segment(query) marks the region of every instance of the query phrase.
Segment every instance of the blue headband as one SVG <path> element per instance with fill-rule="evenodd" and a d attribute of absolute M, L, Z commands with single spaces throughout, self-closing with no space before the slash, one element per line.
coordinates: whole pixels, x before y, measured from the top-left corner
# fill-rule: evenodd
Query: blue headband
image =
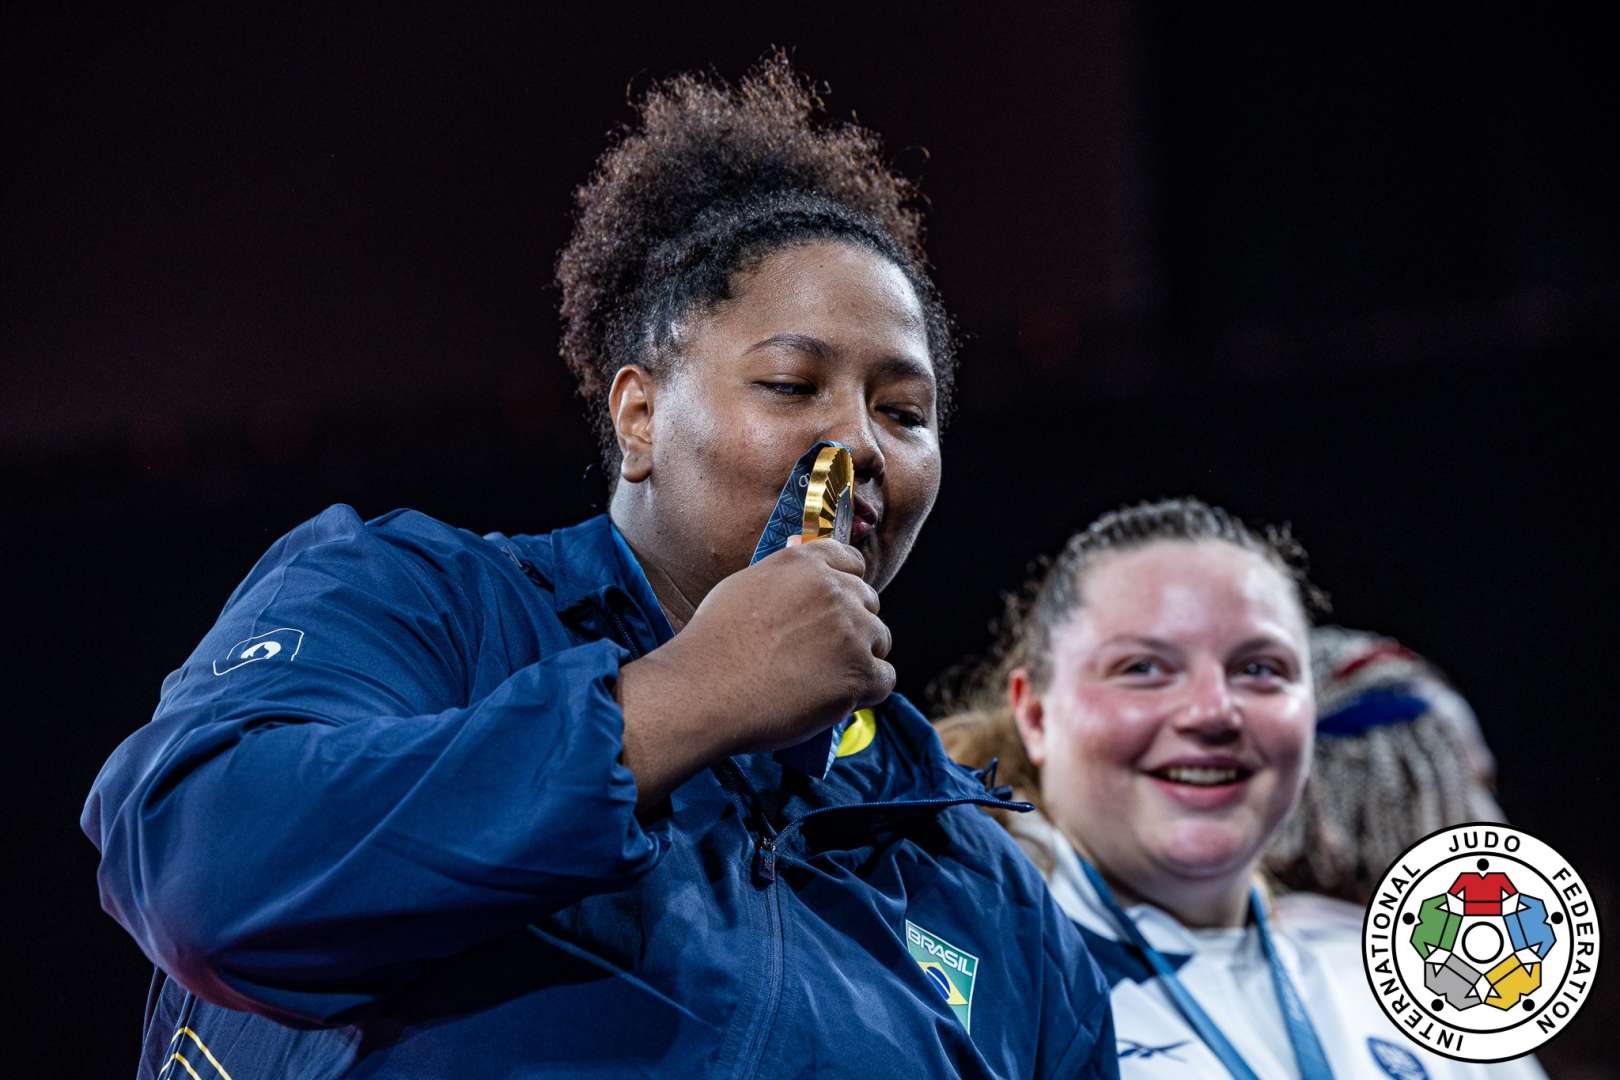
<path fill-rule="evenodd" d="M 1430 702 L 1403 689 L 1389 688 L 1373 688 L 1358 694 L 1346 704 L 1332 712 L 1319 717 L 1316 727 L 1317 734 L 1328 736 L 1355 736 L 1377 727 L 1412 722 L 1431 710 Z"/>

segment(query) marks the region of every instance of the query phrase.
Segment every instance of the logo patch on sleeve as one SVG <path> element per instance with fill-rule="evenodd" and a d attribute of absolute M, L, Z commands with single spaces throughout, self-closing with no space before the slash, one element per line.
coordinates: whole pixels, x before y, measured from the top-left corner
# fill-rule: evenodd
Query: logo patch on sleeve
<path fill-rule="evenodd" d="M 907 920 L 905 926 L 908 951 L 929 983 L 951 1009 L 966 1030 L 971 1034 L 971 1006 L 979 958 Z"/>
<path fill-rule="evenodd" d="M 250 663 L 268 660 L 294 660 L 301 647 L 304 631 L 294 628 L 282 627 L 250 637 L 236 643 L 223 658 L 213 662 L 212 670 L 215 676 L 220 676 Z"/>

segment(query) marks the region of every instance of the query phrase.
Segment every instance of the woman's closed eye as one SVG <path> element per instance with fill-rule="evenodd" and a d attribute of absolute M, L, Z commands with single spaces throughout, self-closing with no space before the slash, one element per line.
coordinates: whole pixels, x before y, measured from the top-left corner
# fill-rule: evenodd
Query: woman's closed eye
<path fill-rule="evenodd" d="M 914 408 L 906 406 L 881 406 L 879 411 L 904 427 L 911 428 L 924 427 L 927 423 L 927 417 L 920 411 Z"/>
<path fill-rule="evenodd" d="M 755 384 L 777 395 L 793 397 L 815 395 L 816 387 L 812 384 L 800 381 L 789 381 L 761 380 Z"/>

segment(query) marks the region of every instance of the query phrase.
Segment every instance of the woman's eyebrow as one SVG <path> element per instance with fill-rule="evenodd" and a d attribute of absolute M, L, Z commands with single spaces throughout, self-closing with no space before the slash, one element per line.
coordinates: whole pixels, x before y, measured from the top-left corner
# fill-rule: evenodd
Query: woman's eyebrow
<path fill-rule="evenodd" d="M 1297 661 L 1298 657 L 1297 650 L 1282 637 L 1270 634 L 1262 634 L 1245 640 L 1230 650 L 1230 655 L 1235 655 L 1256 650 L 1273 649 L 1282 650 L 1288 654 L 1290 659 Z"/>
<path fill-rule="evenodd" d="M 932 385 L 936 380 L 932 367 L 928 364 L 910 357 L 890 356 L 879 362 L 876 369 L 879 375 L 891 377 L 920 379 Z"/>
<path fill-rule="evenodd" d="M 1176 652 L 1176 647 L 1168 641 L 1148 636 L 1132 635 L 1117 635 L 1101 642 L 1097 648 L 1104 648 L 1114 646 L 1123 646 L 1140 647 L 1157 652 Z"/>
<path fill-rule="evenodd" d="M 832 357 L 834 353 L 833 347 L 825 341 L 811 335 L 796 333 L 779 333 L 766 338 L 750 346 L 744 351 L 744 355 L 769 347 L 783 347 L 811 354 L 818 359 L 827 359 Z"/>

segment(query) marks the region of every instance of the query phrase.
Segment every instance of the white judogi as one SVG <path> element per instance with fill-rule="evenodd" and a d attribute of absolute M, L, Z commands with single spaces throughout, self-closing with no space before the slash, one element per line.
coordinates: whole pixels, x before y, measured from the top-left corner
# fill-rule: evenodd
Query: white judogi
<path fill-rule="evenodd" d="M 1272 931 L 1276 950 L 1307 1009 L 1336 1079 L 1403 1080 L 1492 1077 L 1543 1080 L 1544 1074 L 1532 1057 L 1494 1065 L 1461 1062 L 1435 1055 L 1402 1035 L 1380 1009 L 1366 981 L 1360 953 L 1361 910 L 1344 902 L 1298 893 L 1273 901 Z M 1226 1077 L 1227 1071 L 1184 1019 L 1162 986 L 1162 982 L 1121 939 L 1114 923 L 1083 872 L 1068 840 L 1045 819 L 1032 812 L 1017 818 L 1015 834 L 1021 843 L 1050 857 L 1054 867 L 1048 882 L 1061 907 L 1076 921 L 1110 985 L 1122 1077 L 1129 1078 Z M 1262 1080 L 1298 1077 L 1298 1070 L 1273 985 L 1271 969 L 1256 929 L 1190 929 L 1153 905 L 1141 904 L 1126 908 L 1148 942 L 1167 958 L 1185 987 Z"/>

